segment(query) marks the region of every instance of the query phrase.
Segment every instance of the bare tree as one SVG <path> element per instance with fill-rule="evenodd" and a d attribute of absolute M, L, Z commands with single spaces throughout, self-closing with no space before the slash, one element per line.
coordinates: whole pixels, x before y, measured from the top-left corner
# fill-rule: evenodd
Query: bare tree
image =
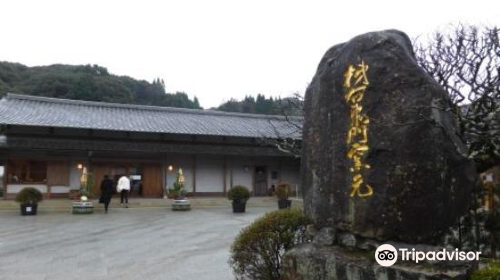
<path fill-rule="evenodd" d="M 485 171 L 491 167 L 500 164 L 500 64 L 500 30 L 496 27 L 480 27 L 459 25 L 449 33 L 436 32 L 430 41 L 415 44 L 415 51 L 418 63 L 442 86 L 447 90 L 460 126 L 459 136 L 467 143 L 469 151 L 468 157 L 475 161 L 479 172 Z"/>
<path fill-rule="evenodd" d="M 482 172 L 492 167 L 500 164 L 500 46 L 500 30 L 496 27 L 480 27 L 459 25 L 448 33 L 437 32 L 428 42 L 414 44 L 417 61 L 437 82 L 447 90 L 450 102 L 459 124 L 458 136 L 464 140 L 468 148 L 468 157 L 475 161 L 478 172 Z M 460 219 L 455 230 L 458 234 L 459 247 L 465 244 L 473 244 L 476 249 L 485 248 L 485 234 L 494 239 L 497 229 L 491 228 L 486 229 L 487 233 L 480 229 L 485 222 L 485 216 L 479 213 L 481 206 L 480 199 L 483 188 L 477 187 L 472 200 L 470 212 Z M 492 246 L 492 256 L 495 256 L 496 248 Z M 495 214 L 497 210 L 493 209 L 491 213 Z"/>
<path fill-rule="evenodd" d="M 304 97 L 298 93 L 294 93 L 292 97 L 282 99 L 280 103 L 281 116 L 269 119 L 269 121 L 274 131 L 275 137 L 263 137 L 261 142 L 265 145 L 272 145 L 282 152 L 286 153 L 295 157 L 295 158 L 299 158 L 301 153 L 301 140 L 303 120 L 302 115 L 303 117 L 304 103 Z M 286 131 L 285 134 L 281 131 Z"/>

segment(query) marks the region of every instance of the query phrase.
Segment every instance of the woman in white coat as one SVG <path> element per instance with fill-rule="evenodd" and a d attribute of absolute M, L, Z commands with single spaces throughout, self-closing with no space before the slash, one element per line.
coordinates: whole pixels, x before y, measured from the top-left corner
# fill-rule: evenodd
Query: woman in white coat
<path fill-rule="evenodd" d="M 120 193 L 121 203 L 122 207 L 124 204 L 124 200 L 125 202 L 125 207 L 128 208 L 128 198 L 130 190 L 130 182 L 129 178 L 124 175 L 122 175 L 118 181 L 117 188 L 117 192 Z"/>

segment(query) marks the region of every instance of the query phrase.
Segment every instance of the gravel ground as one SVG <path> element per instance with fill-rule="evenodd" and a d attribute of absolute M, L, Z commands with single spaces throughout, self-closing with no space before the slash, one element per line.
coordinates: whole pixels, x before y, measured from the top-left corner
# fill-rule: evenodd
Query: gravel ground
<path fill-rule="evenodd" d="M 245 214 L 233 214 L 229 208 L 199 209 L 188 212 L 173 212 L 168 209 L 111 209 L 109 214 L 97 213 L 90 215 L 74 215 L 66 213 L 43 213 L 36 216 L 23 217 L 17 212 L 0 212 L 0 279 L 52 280 L 61 279 L 108 279 L 133 280 L 177 279 L 216 280 L 235 279 L 228 265 L 229 248 L 238 231 L 266 212 L 275 209 L 250 207 Z"/>

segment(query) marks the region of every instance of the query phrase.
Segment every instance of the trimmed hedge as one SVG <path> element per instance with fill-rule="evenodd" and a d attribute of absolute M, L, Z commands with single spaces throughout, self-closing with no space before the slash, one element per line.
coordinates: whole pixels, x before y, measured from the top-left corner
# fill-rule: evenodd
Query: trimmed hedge
<path fill-rule="evenodd" d="M 283 254 L 294 246 L 309 241 L 306 235 L 306 227 L 309 222 L 308 218 L 304 215 L 301 209 L 286 209 L 288 210 L 274 211 L 266 214 L 241 231 L 232 245 L 230 251 L 231 254 L 229 263 L 235 274 L 237 279 L 264 280 L 279 280 L 281 273 L 281 259 Z"/>
<path fill-rule="evenodd" d="M 32 187 L 25 187 L 27 188 L 23 188 L 16 196 L 14 201 L 24 204 L 28 203 L 33 204 L 39 204 L 37 203 L 43 200 L 43 196 L 41 192 L 37 189 Z"/>
<path fill-rule="evenodd" d="M 236 201 L 237 200 L 246 202 L 249 198 L 250 197 L 250 193 L 247 187 L 239 185 L 232 187 L 228 192 L 228 199 Z"/>

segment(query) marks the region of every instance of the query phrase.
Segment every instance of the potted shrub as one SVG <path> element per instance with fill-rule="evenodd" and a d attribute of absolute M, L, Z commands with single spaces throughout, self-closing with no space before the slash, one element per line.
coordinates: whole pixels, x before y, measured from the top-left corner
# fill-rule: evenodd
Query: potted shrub
<path fill-rule="evenodd" d="M 281 183 L 277 185 L 276 191 L 276 195 L 278 199 L 278 205 L 279 209 L 283 209 L 290 208 L 291 206 L 291 201 L 289 198 L 289 193 L 290 195 L 291 188 L 290 184 L 286 183 Z"/>
<path fill-rule="evenodd" d="M 167 193 L 167 197 L 172 199 L 174 200 L 172 204 L 172 210 L 177 211 L 187 211 L 191 210 L 190 202 L 189 201 L 186 197 L 186 191 L 184 187 L 184 183 L 185 181 L 182 170 L 180 167 L 177 173 L 177 175 L 176 180 L 173 185 L 173 188 L 169 188 Z"/>
<path fill-rule="evenodd" d="M 72 210 L 72 214 L 92 214 L 94 211 L 94 203 L 88 198 L 92 196 L 91 191 L 92 187 L 94 184 L 94 177 L 92 173 L 88 173 L 86 168 L 84 166 L 80 180 L 80 186 L 79 195 L 76 200 L 73 201 Z"/>
<path fill-rule="evenodd" d="M 239 186 L 235 186 L 229 190 L 228 195 L 228 199 L 232 201 L 233 213 L 245 213 L 246 203 L 250 196 L 250 193 L 247 187 L 238 185 Z"/>
<path fill-rule="evenodd" d="M 36 215 L 37 211 L 37 206 L 39 202 L 43 200 L 43 196 L 42 194 L 38 189 L 30 187 L 26 187 L 28 188 L 24 188 L 15 196 L 15 201 L 20 203 L 20 205 L 21 215 L 25 216 L 26 215 Z"/>

